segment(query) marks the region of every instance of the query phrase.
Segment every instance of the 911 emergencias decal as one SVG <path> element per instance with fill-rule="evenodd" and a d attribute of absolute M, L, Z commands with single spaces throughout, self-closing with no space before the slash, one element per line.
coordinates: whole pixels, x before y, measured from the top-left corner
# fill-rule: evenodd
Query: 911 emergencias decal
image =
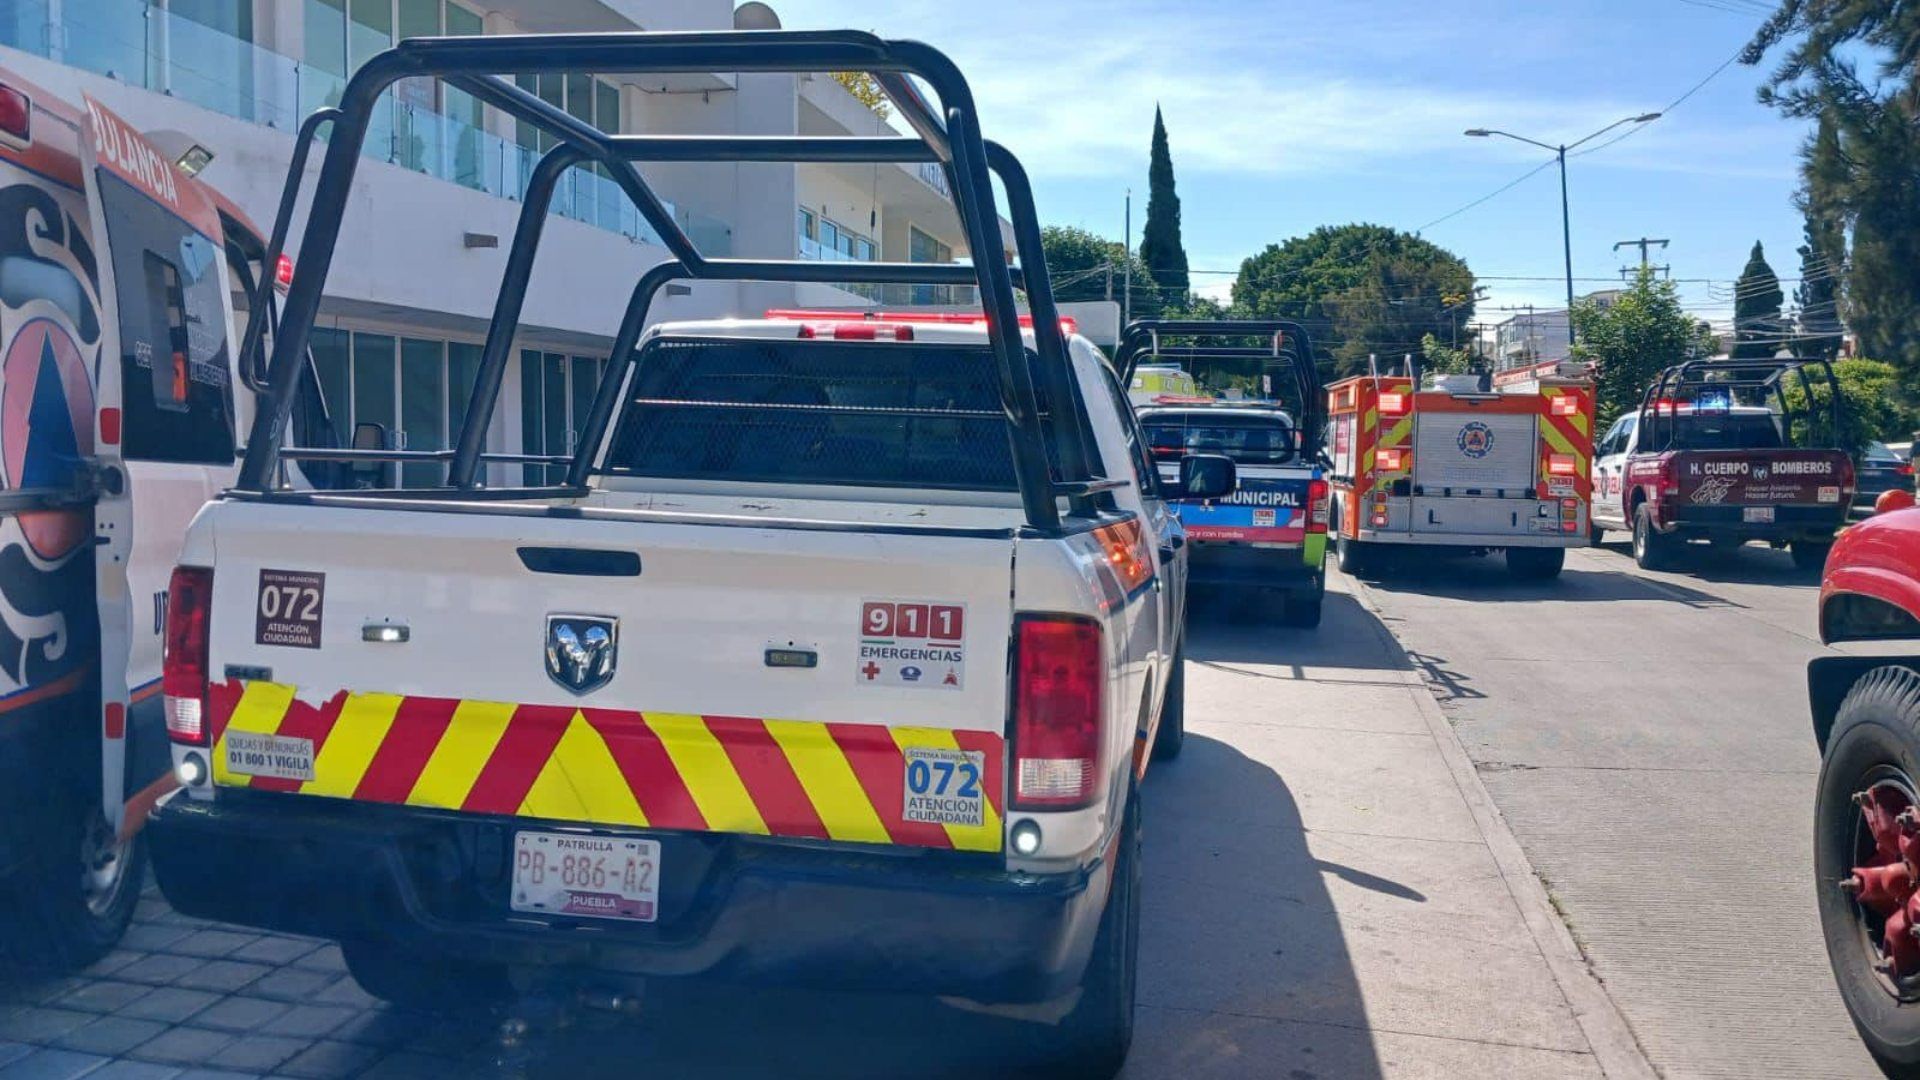
<path fill-rule="evenodd" d="M 931 601 L 863 600 L 856 675 L 858 685 L 926 689 L 961 690 L 965 684 L 965 604 Z"/>

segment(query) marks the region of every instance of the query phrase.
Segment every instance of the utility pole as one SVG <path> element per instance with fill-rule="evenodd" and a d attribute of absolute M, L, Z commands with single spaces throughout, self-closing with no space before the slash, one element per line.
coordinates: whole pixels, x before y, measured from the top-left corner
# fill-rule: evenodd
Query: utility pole
<path fill-rule="evenodd" d="M 1649 249 L 1655 245 L 1664 250 L 1669 246 L 1669 240 L 1643 237 L 1635 240 L 1624 240 L 1613 244 L 1613 250 L 1617 252 L 1624 247 L 1638 247 L 1640 254 L 1640 266 L 1642 270 L 1649 269 Z"/>
<path fill-rule="evenodd" d="M 1123 300 L 1122 304 L 1123 310 L 1122 324 L 1123 330 L 1131 321 L 1131 266 L 1132 260 L 1131 237 L 1131 189 L 1127 188 L 1126 195 L 1123 240 L 1124 267 Z"/>

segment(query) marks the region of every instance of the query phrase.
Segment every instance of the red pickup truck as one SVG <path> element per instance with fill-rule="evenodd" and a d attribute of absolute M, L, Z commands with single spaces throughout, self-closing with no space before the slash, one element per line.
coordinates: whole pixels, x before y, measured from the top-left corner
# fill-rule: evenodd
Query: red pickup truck
<path fill-rule="evenodd" d="M 1808 685 L 1813 727 L 1823 758 L 1816 790 L 1815 869 L 1818 907 L 1830 961 L 1843 999 L 1864 1042 L 1889 1076 L 1920 1076 L 1920 873 L 1920 512 L 1908 499 L 1906 508 L 1877 515 L 1842 532 L 1827 561 L 1819 602 L 1819 630 L 1822 641 L 1883 643 L 1876 656 L 1826 654 L 1809 662 Z"/>
<path fill-rule="evenodd" d="M 1824 562 L 1837 530 L 1845 524 L 1855 485 L 1853 460 L 1845 450 L 1830 448 L 1839 430 L 1839 395 L 1829 367 L 1822 361 L 1782 360 L 1692 361 L 1666 370 L 1647 392 L 1638 411 L 1620 417 L 1595 446 L 1591 539 L 1597 545 L 1608 528 L 1632 532 L 1635 563 L 1646 569 L 1666 569 L 1676 563 L 1689 541 L 1705 540 L 1717 549 L 1734 549 L 1752 540 L 1790 549 L 1796 566 L 1817 570 Z"/>

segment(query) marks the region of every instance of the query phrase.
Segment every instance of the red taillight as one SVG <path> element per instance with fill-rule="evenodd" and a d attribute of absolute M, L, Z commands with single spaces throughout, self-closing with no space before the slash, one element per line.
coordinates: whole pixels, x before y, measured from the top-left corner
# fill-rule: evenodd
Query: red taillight
<path fill-rule="evenodd" d="M 1400 449 L 1381 449 L 1376 452 L 1376 467 L 1377 471 L 1392 472 L 1401 470 L 1404 462 L 1404 451 Z"/>
<path fill-rule="evenodd" d="M 914 341 L 913 327 L 907 325 L 867 322 L 803 323 L 799 329 L 798 337 L 802 339 L 830 338 L 834 340 L 879 340 Z"/>
<path fill-rule="evenodd" d="M 1576 472 L 1576 461 L 1573 455 L 1551 454 L 1548 461 L 1548 470 L 1550 475 L 1557 476 L 1574 476 Z"/>
<path fill-rule="evenodd" d="M 1897 475 L 1909 477 L 1913 476 L 1915 472 L 1914 466 L 1909 462 L 1903 462 L 1896 467 L 1896 471 Z"/>
<path fill-rule="evenodd" d="M 1316 479 L 1309 483 L 1309 505 L 1310 511 L 1307 528 L 1307 533 L 1326 533 L 1330 517 L 1329 484 L 1324 480 Z"/>
<path fill-rule="evenodd" d="M 21 145 L 31 142 L 31 102 L 25 93 L 12 87 L 0 83 L 0 135 L 4 135 L 9 142 Z"/>
<path fill-rule="evenodd" d="M 205 746 L 209 741 L 206 700 L 209 681 L 209 629 L 213 571 L 208 568 L 183 566 L 174 569 L 169 586 L 164 644 L 162 686 L 166 730 L 173 742 Z"/>
<path fill-rule="evenodd" d="M 275 269 L 275 285 L 282 290 L 289 289 L 292 283 L 294 274 L 294 263 L 289 255 L 282 253 L 277 258 Z"/>
<path fill-rule="evenodd" d="M 1580 403 L 1578 398 L 1564 394 L 1551 398 L 1550 414 L 1557 416 L 1573 416 L 1579 412 Z"/>
<path fill-rule="evenodd" d="M 1407 412 L 1407 395 L 1403 393 L 1383 393 L 1379 396 L 1378 403 L 1379 412 L 1383 415 L 1399 415 Z"/>
<path fill-rule="evenodd" d="M 1660 496 L 1677 496 L 1679 492 L 1678 470 L 1674 459 L 1670 455 L 1660 459 L 1658 476 L 1659 492 Z"/>
<path fill-rule="evenodd" d="M 1011 805 L 1017 809 L 1072 809 L 1092 804 L 1099 790 L 1104 668 L 1100 625 L 1090 620 L 1064 616 L 1022 616 L 1017 619 L 1015 628 L 1013 786 Z"/>

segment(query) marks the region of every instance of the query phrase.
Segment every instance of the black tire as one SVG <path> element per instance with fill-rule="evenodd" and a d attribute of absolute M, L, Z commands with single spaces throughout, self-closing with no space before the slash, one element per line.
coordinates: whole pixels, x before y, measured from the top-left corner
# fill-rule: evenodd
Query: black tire
<path fill-rule="evenodd" d="M 1141 870 L 1141 828 L 1138 796 L 1130 796 L 1117 849 L 1113 882 L 1074 1010 L 1060 1024 L 1068 1057 L 1047 1075 L 1107 1080 L 1119 1072 L 1125 1061 L 1133 1037 L 1136 990 Z"/>
<path fill-rule="evenodd" d="M 0 936 L 0 951 L 10 962 L 25 968 L 65 971 L 85 967 L 106 954 L 121 939 L 132 919 L 147 873 L 147 847 L 138 835 L 122 843 L 113 834 L 96 800 L 91 798 L 54 800 L 35 844 L 18 871 L 6 883 L 0 902 L 0 924 L 7 928 Z"/>
<path fill-rule="evenodd" d="M 505 1000 L 511 993 L 505 968 L 463 961 L 442 955 L 426 955 L 384 939 L 348 939 L 339 943 L 348 971 L 366 992 L 397 1006 L 427 1012 L 443 1012 L 487 1006 Z"/>
<path fill-rule="evenodd" d="M 1685 542 L 1678 537 L 1663 534 L 1654 526 L 1651 507 L 1644 503 L 1635 507 L 1632 551 L 1635 563 L 1640 569 L 1653 570 L 1669 569 L 1677 560 L 1678 552 Z"/>
<path fill-rule="evenodd" d="M 1797 540 L 1790 543 L 1790 552 L 1793 563 L 1796 568 L 1803 571 L 1820 571 L 1824 569 L 1828 553 L 1833 545 L 1831 541 L 1813 541 Z"/>
<path fill-rule="evenodd" d="M 1505 554 L 1508 572 L 1514 577 L 1523 580 L 1547 580 L 1555 578 L 1563 571 L 1566 549 L 1557 547 L 1545 548 L 1507 548 Z"/>
<path fill-rule="evenodd" d="M 1900 666 L 1875 668 L 1857 681 L 1841 704 L 1829 737 L 1816 789 L 1815 882 L 1817 904 L 1829 958 L 1842 999 L 1862 1039 L 1888 1076 L 1920 1078 L 1920 999 L 1900 1000 L 1871 965 L 1879 949 L 1869 944 L 1857 905 L 1836 883 L 1850 876 L 1856 863 L 1857 826 L 1862 812 L 1850 801 L 1854 792 L 1867 787 L 1871 778 L 1897 773 L 1920 778 L 1920 674 Z"/>
<path fill-rule="evenodd" d="M 1184 744 L 1184 641 L 1176 648 L 1170 676 L 1167 683 L 1159 722 L 1152 750 L 1152 759 L 1158 761 L 1169 761 L 1178 757 Z"/>
<path fill-rule="evenodd" d="M 1599 547 L 1603 545 L 1605 534 L 1607 530 L 1602 526 L 1595 523 L 1590 523 L 1589 530 L 1589 546 L 1595 547 Z"/>
<path fill-rule="evenodd" d="M 1349 576 L 1358 577 L 1368 572 L 1371 561 L 1368 545 L 1358 540 L 1350 540 L 1344 534 L 1335 538 L 1336 565 L 1341 572 Z"/>

